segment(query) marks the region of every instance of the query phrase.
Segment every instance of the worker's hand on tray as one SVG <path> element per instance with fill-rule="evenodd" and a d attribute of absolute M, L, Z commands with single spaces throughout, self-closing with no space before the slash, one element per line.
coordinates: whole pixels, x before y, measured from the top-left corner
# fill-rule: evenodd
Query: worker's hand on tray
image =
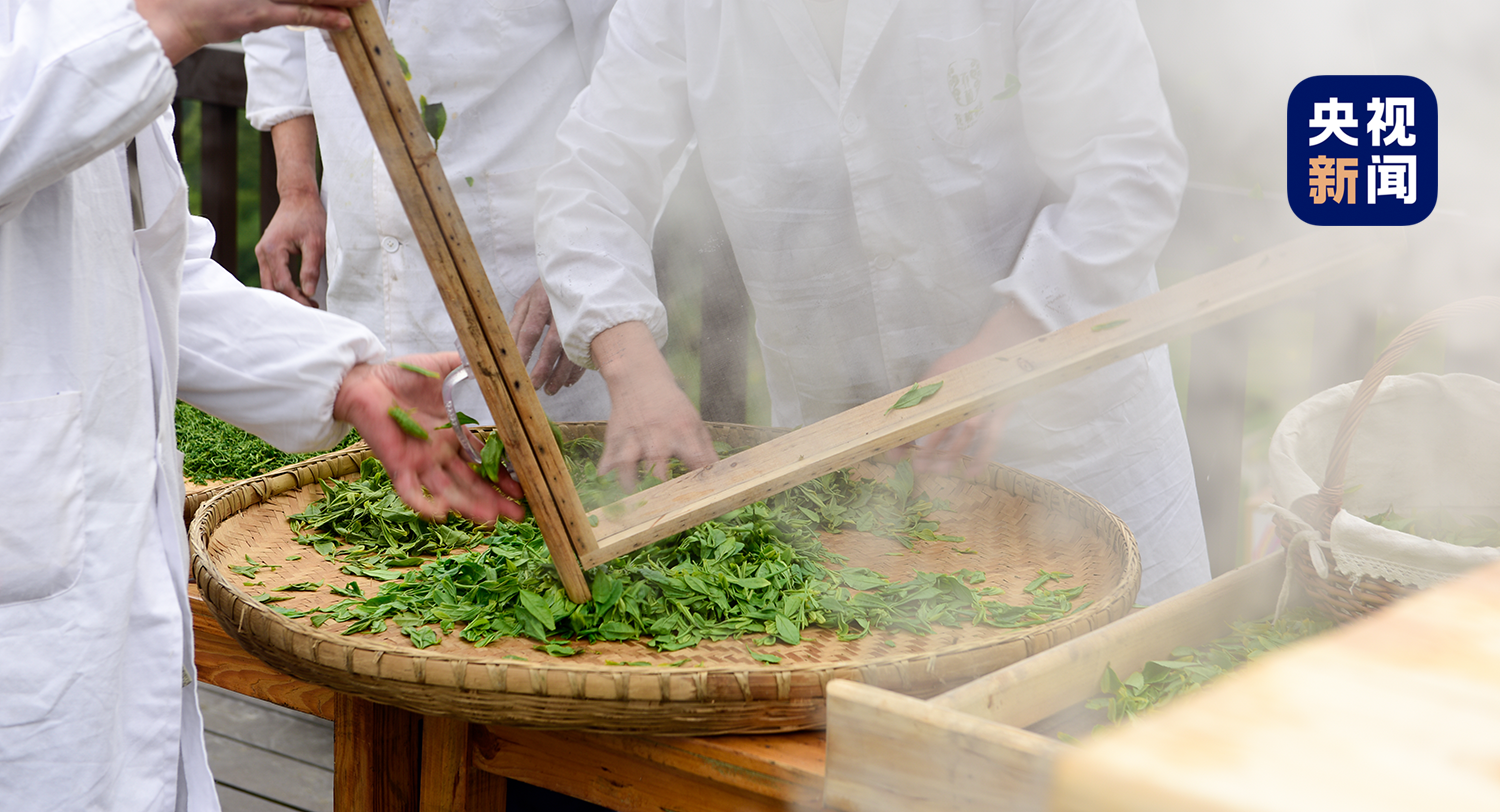
<path fill-rule="evenodd" d="M 640 464 L 647 463 L 651 474 L 663 482 L 670 477 L 669 460 L 675 456 L 689 469 L 697 469 L 718 460 L 710 433 L 687 396 L 679 387 L 648 328 L 640 321 L 621 323 L 598 334 L 591 343 L 591 352 L 609 388 L 611 411 L 605 438 L 605 448 L 598 467 L 601 474 L 615 473 L 621 486 L 630 492 L 636 489 Z"/>
<path fill-rule="evenodd" d="M 453 511 L 482 524 L 503 517 L 517 522 L 525 517 L 525 508 L 516 501 L 523 495 L 519 484 L 502 469 L 497 489 L 473 470 L 461 453 L 455 433 L 436 428 L 448 422 L 441 392 L 443 377 L 461 363 L 457 352 L 406 356 L 382 365 L 361 364 L 353 368 L 345 378 L 335 399 L 334 418 L 351 423 L 385 466 L 396 494 L 414 510 L 428 519 L 440 520 Z M 431 378 L 422 371 L 436 373 Z M 420 430 L 409 425 L 413 420 Z"/>
<path fill-rule="evenodd" d="M 231 42 L 248 33 L 282 25 L 296 25 L 340 30 L 349 27 L 350 21 L 344 9 L 358 5 L 365 0 L 136 0 L 136 8 L 161 43 L 166 55 L 174 65 L 208 43 Z"/>
<path fill-rule="evenodd" d="M 895 456 L 910 455 L 915 471 L 945 475 L 953 472 L 963 456 L 968 455 L 979 464 L 976 473 L 983 471 L 1002 441 L 1006 422 L 1014 406 L 1007 405 L 930 434 L 913 444 L 895 450 Z M 952 370 L 995 354 L 1046 332 L 1042 324 L 1014 304 L 1008 304 L 989 318 L 972 340 L 936 360 L 920 379 L 925 380 L 940 377 Z"/>
<path fill-rule="evenodd" d="M 533 387 L 553 396 L 564 387 L 572 385 L 582 378 L 586 370 L 573 362 L 564 353 L 557 329 L 553 323 L 550 302 L 542 282 L 538 280 L 518 301 L 513 312 L 511 327 L 515 336 L 518 352 L 524 363 L 530 363 L 534 351 L 537 355 L 536 363 L 531 367 L 530 375 Z"/>
<path fill-rule="evenodd" d="M 281 196 L 276 212 L 255 248 L 260 274 L 260 287 L 281 293 L 306 306 L 317 307 L 314 298 L 320 276 L 326 241 L 326 212 L 316 191 Z M 300 286 L 291 274 L 291 256 L 300 256 Z"/>

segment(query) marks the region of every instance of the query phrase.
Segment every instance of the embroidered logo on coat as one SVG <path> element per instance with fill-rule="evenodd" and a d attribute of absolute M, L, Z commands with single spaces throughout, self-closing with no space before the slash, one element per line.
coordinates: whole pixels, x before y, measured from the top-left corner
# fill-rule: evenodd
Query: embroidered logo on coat
<path fill-rule="evenodd" d="M 950 93 L 955 103 L 960 109 L 953 114 L 956 127 L 961 131 L 975 125 L 983 111 L 983 103 L 981 99 L 982 73 L 979 59 L 966 58 L 952 61 L 948 67 L 948 84 Z"/>

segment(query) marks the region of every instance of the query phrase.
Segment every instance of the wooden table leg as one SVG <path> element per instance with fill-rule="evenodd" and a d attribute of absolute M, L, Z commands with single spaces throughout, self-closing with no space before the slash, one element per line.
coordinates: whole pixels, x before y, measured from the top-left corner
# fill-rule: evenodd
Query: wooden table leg
<path fill-rule="evenodd" d="M 420 812 L 506 812 L 506 778 L 477 768 L 471 755 L 471 725 L 466 721 L 449 717 L 427 716 L 422 718 L 422 746 L 420 792 Z"/>
<path fill-rule="evenodd" d="M 412 713 L 340 693 L 337 698 L 335 718 L 335 808 L 341 812 L 419 812 L 422 717 Z"/>

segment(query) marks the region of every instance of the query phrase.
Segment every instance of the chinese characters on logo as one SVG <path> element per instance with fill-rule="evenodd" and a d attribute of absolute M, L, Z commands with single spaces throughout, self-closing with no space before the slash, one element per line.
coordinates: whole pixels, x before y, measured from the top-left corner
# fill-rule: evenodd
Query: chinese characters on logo
<path fill-rule="evenodd" d="M 1409 225 L 1423 220 L 1432 210 L 1436 199 L 1437 109 L 1434 94 L 1423 81 L 1407 76 L 1319 76 L 1302 81 L 1292 93 L 1288 109 L 1288 199 L 1299 218 L 1316 225 Z"/>

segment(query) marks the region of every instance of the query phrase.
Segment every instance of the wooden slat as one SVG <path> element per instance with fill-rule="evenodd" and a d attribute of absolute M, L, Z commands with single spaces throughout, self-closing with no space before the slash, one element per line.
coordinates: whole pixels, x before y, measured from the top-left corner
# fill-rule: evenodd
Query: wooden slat
<path fill-rule="evenodd" d="M 196 100 L 228 107 L 244 108 L 247 92 L 247 83 L 244 49 L 239 43 L 208 44 L 181 61 L 175 67 L 177 82 L 176 97 Z"/>
<path fill-rule="evenodd" d="M 373 4 L 367 3 L 350 11 L 353 28 L 332 34 L 335 45 L 441 295 L 516 473 L 528 494 L 528 500 L 570 598 L 586 603 L 590 589 L 577 560 L 577 551 L 593 549 L 592 533 L 544 412 L 535 393 L 441 167 Z"/>
<path fill-rule="evenodd" d="M 1251 324 L 1260 314 L 1253 314 L 1207 329 L 1193 336 L 1184 420 L 1207 543 L 1211 575 L 1217 577 L 1235 568 L 1238 563 L 1241 531 L 1241 485 Z"/>
<path fill-rule="evenodd" d="M 421 780 L 421 812 L 506 812 L 506 779 L 478 768 L 473 762 L 470 732 L 474 726 L 464 720 L 446 717 L 426 716 L 422 721 L 423 738 Z"/>
<path fill-rule="evenodd" d="M 821 736 L 733 737 L 717 747 L 714 739 L 674 739 L 523 730 L 488 726 L 475 740 L 475 763 L 484 770 L 624 812 L 659 812 L 663 810 L 694 810 L 698 812 L 788 812 L 821 808 Z M 778 753 L 767 746 L 777 742 L 785 744 Z"/>
<path fill-rule="evenodd" d="M 599 550 L 580 556 L 585 567 L 595 566 L 726 512 L 1003 405 L 1037 393 L 1167 341 L 1309 291 L 1336 276 L 1381 262 L 1405 243 L 1399 230 L 1329 229 L 1249 257 L 1108 312 L 944 374 L 942 391 L 915 407 L 886 413 L 902 393 L 893 393 L 594 511 Z M 1118 326 L 1095 331 L 1095 327 L 1118 322 Z"/>
<path fill-rule="evenodd" d="M 207 733 L 206 747 L 216 783 L 275 801 L 286 808 L 311 812 L 334 812 L 334 774 L 332 770 L 313 766 L 287 758 L 269 750 L 257 748 L 223 735 Z"/>
<path fill-rule="evenodd" d="M 422 739 L 421 716 L 339 693 L 336 713 L 335 804 L 337 809 L 361 812 L 418 812 Z"/>
<path fill-rule="evenodd" d="M 1258 619 L 1273 613 L 1285 573 L 1284 553 L 1279 552 L 1075 639 L 933 698 L 931 704 L 1023 729 L 1094 694 L 1107 665 L 1123 676 L 1138 671 L 1149 659 L 1158 659 L 1177 646 L 1199 646 L 1227 633 L 1231 622 L 1248 618 Z"/>
<path fill-rule="evenodd" d="M 1127 676 L 1180 645 L 1201 645 L 1228 633 L 1231 622 L 1267 616 L 1273 610 L 1285 570 L 1283 555 L 1277 554 L 924 702 L 865 685 L 835 680 L 828 687 L 828 751 L 825 803 L 843 812 L 911 812 L 915 810 L 1050 810 L 1052 764 L 1069 749 L 1056 738 L 1026 728 L 1063 717 L 1070 733 L 1085 734 L 1092 719 L 1080 726 L 1068 713 L 1096 693 L 1106 665 Z"/>
<path fill-rule="evenodd" d="M 1500 810 L 1500 645 L 1500 562 L 1456 580 L 1411 596 L 1363 619 L 1250 664 L 1204 690 L 1179 698 L 1122 729 L 1092 737 L 1080 747 L 1062 752 L 1055 765 L 1054 808 L 1062 812 L 1317 812 L 1333 809 L 1390 812 L 1401 810 Z"/>
<path fill-rule="evenodd" d="M 1041 812 L 1046 809 L 1052 762 L 1066 745 L 1025 730 L 992 723 L 960 711 L 858 683 L 838 679 L 829 684 L 828 772 L 823 796 L 827 807 L 843 810 L 901 810 L 905 812 L 986 812 L 1002 808 L 1010 812 Z"/>
<path fill-rule="evenodd" d="M 215 226 L 215 243 L 211 253 L 212 259 L 234 275 L 238 273 L 238 154 L 237 137 L 241 114 L 238 107 L 205 102 L 201 106 L 201 121 L 202 125 L 200 182 L 203 216 Z"/>

